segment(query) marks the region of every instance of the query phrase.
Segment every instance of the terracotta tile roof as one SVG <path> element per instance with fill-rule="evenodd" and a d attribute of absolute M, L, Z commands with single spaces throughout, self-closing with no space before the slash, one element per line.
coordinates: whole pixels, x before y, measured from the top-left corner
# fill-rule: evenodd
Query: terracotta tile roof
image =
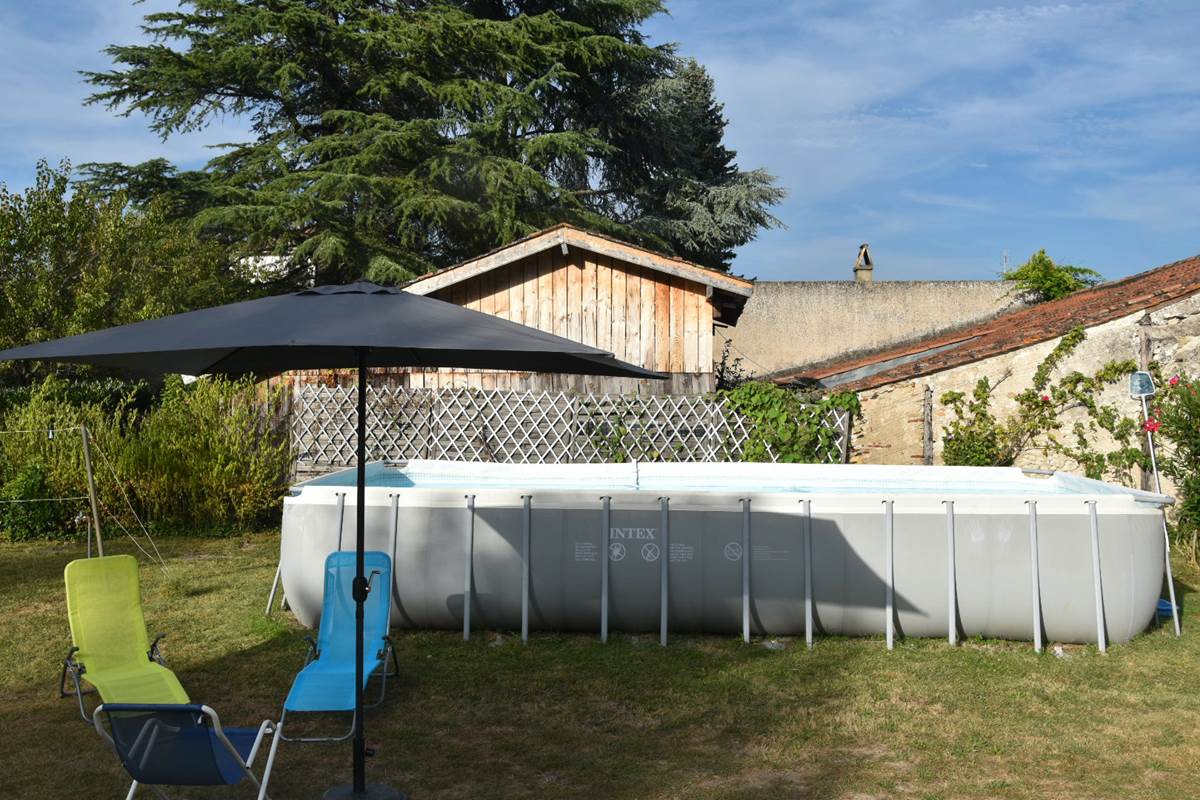
<path fill-rule="evenodd" d="M 845 390 L 860 391 L 937 372 L 1005 353 L 1059 337 L 1078 325 L 1089 328 L 1141 311 L 1147 311 L 1200 292 L 1200 255 L 1092 288 L 1061 299 L 1005 313 L 983 323 L 859 355 L 785 371 L 770 376 L 775 382 L 784 384 L 800 381 L 817 381 Z"/>

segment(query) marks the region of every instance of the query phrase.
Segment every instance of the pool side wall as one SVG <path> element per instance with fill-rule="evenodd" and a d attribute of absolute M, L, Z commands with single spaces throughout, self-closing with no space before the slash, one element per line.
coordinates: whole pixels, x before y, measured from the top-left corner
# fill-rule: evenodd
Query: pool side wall
<path fill-rule="evenodd" d="M 530 629 L 596 632 L 600 626 L 601 556 L 609 556 L 609 625 L 614 632 L 658 632 L 661 558 L 668 557 L 669 631 L 676 633 L 736 634 L 742 631 L 742 559 L 750 558 L 750 628 L 757 636 L 804 634 L 804 498 L 812 502 L 813 591 L 816 634 L 875 635 L 885 632 L 886 566 L 884 496 L 836 494 L 673 492 L 670 498 L 669 542 L 663 542 L 659 492 L 611 491 L 611 528 L 606 548 L 599 491 L 531 491 L 530 496 Z M 955 501 L 957 613 L 961 634 L 1022 640 L 1033 639 L 1032 563 L 1026 497 L 906 495 L 894 498 L 894 599 L 896 631 L 907 636 L 946 636 L 948 626 L 946 513 L 942 500 Z M 1111 642 L 1124 642 L 1150 624 L 1161 587 L 1164 547 L 1159 509 L 1125 495 L 1055 495 L 1039 497 L 1038 561 L 1045 636 L 1049 641 L 1096 642 L 1096 622 L 1090 525 L 1085 500 L 1097 500 L 1105 629 Z M 372 487 L 367 490 L 366 547 L 395 555 L 392 625 L 413 628 L 462 629 L 465 549 L 471 517 L 464 490 Z M 515 490 L 475 491 L 471 622 L 476 629 L 517 629 L 521 626 L 523 493 Z M 285 500 L 281 552 L 283 589 L 300 622 L 313 627 L 319 621 L 324 557 L 338 547 L 336 494 L 346 491 L 341 548 L 353 549 L 355 536 L 354 492 L 337 486 L 309 486 Z M 751 501 L 750 548 L 744 553 L 742 499 Z M 393 530 L 392 495 L 398 496 L 398 524 Z"/>

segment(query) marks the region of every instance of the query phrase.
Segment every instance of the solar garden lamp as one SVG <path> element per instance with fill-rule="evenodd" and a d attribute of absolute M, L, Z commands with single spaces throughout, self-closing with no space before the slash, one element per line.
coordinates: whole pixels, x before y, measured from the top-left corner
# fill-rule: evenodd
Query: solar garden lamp
<path fill-rule="evenodd" d="M 1161 494 L 1161 482 L 1157 466 L 1152 427 L 1148 423 L 1150 418 L 1148 406 L 1148 398 L 1154 397 L 1156 393 L 1156 387 L 1150 373 L 1146 371 L 1138 371 L 1131 374 L 1130 379 L 1130 396 L 1141 401 L 1143 415 L 1143 427 L 1146 433 L 1156 491 Z"/>

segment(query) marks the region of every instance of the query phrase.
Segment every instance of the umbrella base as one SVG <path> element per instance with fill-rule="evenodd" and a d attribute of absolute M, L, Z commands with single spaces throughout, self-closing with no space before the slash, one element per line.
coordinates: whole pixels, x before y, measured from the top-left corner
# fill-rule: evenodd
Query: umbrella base
<path fill-rule="evenodd" d="M 375 783 L 366 785 L 364 793 L 354 793 L 352 784 L 341 785 L 330 789 L 324 794 L 324 800 L 407 800 L 407 795 L 387 785 Z"/>

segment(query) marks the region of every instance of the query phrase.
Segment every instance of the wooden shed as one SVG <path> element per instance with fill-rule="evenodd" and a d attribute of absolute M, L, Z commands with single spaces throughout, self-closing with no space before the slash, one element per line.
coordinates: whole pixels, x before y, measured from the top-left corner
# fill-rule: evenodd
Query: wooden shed
<path fill-rule="evenodd" d="M 416 388 L 470 387 L 483 389 L 592 391 L 613 393 L 694 394 L 714 389 L 714 325 L 734 325 L 753 289 L 752 281 L 562 224 L 529 236 L 474 259 L 410 281 L 403 289 L 482 311 L 613 352 L 620 359 L 670 375 L 669 382 L 476 370 L 406 370 L 390 373 L 395 382 Z"/>

